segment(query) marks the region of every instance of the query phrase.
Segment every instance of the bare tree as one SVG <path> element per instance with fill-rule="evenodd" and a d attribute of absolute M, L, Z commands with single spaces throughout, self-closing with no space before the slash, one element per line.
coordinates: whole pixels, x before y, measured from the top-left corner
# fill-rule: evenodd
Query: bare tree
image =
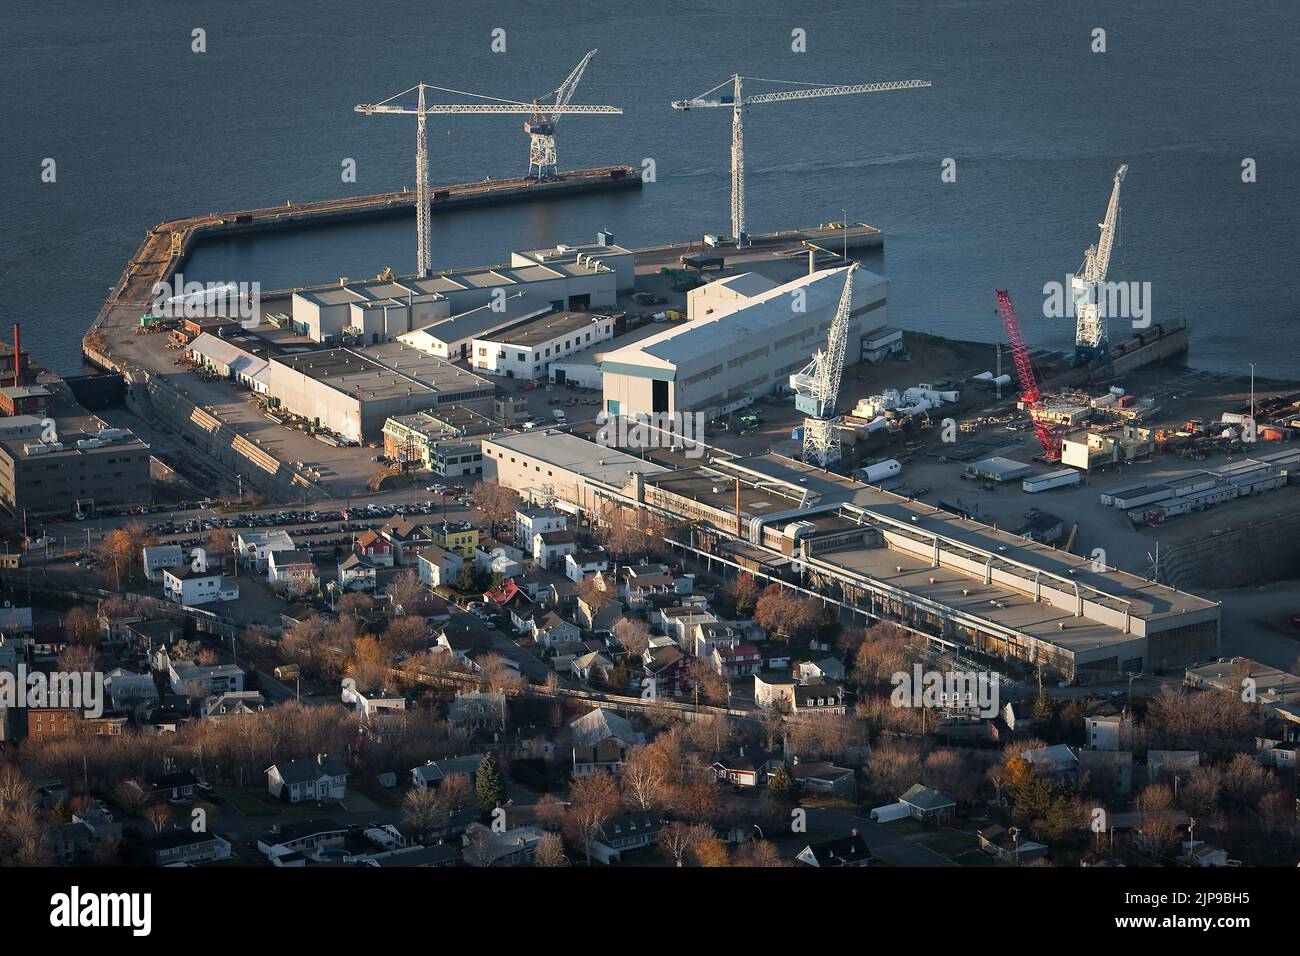
<path fill-rule="evenodd" d="M 712 830 L 707 827 L 675 821 L 667 824 L 661 828 L 658 838 L 660 845 L 672 856 L 677 867 L 683 867 L 685 860 L 698 842 L 712 837 Z"/>
<path fill-rule="evenodd" d="M 146 820 L 153 826 L 156 833 L 160 833 L 171 822 L 171 812 L 169 807 L 162 803 L 153 803 L 146 808 L 143 815 Z"/>
<path fill-rule="evenodd" d="M 534 865 L 541 867 L 561 867 L 569 865 L 562 838 L 558 833 L 547 832 L 540 839 L 535 850 Z"/>
<path fill-rule="evenodd" d="M 483 513 L 488 523 L 491 533 L 495 535 L 498 530 L 514 512 L 521 502 L 513 490 L 493 480 L 484 480 L 475 488 L 470 497 L 473 507 Z"/>
<path fill-rule="evenodd" d="M 586 857 L 587 866 L 591 864 L 591 852 L 605 822 L 618 810 L 619 796 L 617 785 L 608 773 L 600 772 L 575 781 L 571 789 L 571 808 L 566 818 L 574 842 L 580 845 Z"/>
<path fill-rule="evenodd" d="M 629 754 L 625 763 L 622 778 L 625 799 L 632 808 L 641 811 L 649 810 L 660 805 L 667 780 L 667 774 L 655 754 L 644 747 L 635 747 Z"/>
<path fill-rule="evenodd" d="M 416 571 L 407 569 L 394 575 L 387 585 L 390 607 L 396 610 L 404 610 L 408 606 L 413 605 L 425 588 Z"/>
<path fill-rule="evenodd" d="M 613 627 L 613 634 L 630 658 L 640 658 L 649 645 L 650 631 L 649 625 L 637 618 L 626 617 L 619 620 Z"/>
<path fill-rule="evenodd" d="M 436 790 L 430 786 L 423 789 L 413 788 L 406 793 L 402 803 L 402 820 L 419 832 L 422 840 L 427 839 L 428 834 L 443 818 L 443 812 Z"/>

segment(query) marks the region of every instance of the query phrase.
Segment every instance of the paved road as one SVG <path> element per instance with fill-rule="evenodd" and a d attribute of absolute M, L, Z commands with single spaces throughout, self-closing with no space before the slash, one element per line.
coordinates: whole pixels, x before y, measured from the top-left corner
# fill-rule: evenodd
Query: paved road
<path fill-rule="evenodd" d="M 809 829 L 833 835 L 847 835 L 852 829 L 856 828 L 875 857 L 893 866 L 908 867 L 954 867 L 958 864 L 918 843 L 866 818 L 838 811 L 815 809 L 809 809 L 808 813 Z"/>
<path fill-rule="evenodd" d="M 1300 659 L 1300 628 L 1290 627 L 1287 623 L 1292 616 L 1300 612 L 1300 581 L 1291 580 L 1257 587 L 1204 593 L 1204 597 L 1222 602 L 1222 656 L 1244 656 L 1274 667 L 1294 673 L 1298 672 L 1297 663 Z"/>

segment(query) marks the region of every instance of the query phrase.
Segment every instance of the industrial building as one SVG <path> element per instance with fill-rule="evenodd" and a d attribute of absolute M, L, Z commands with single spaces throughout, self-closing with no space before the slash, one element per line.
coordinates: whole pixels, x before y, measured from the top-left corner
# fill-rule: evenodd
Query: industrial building
<path fill-rule="evenodd" d="M 487 434 L 499 429 L 499 425 L 488 417 L 463 407 L 454 407 L 439 410 L 437 414 L 425 412 L 390 417 L 385 423 L 383 429 L 385 456 L 396 461 L 419 461 L 422 467 L 431 467 L 430 449 L 435 445 L 451 440 Z"/>
<path fill-rule="evenodd" d="M 500 309 L 504 301 L 523 294 L 538 308 L 581 310 L 615 306 L 620 281 L 632 284 L 635 257 L 627 249 L 596 244 L 512 253 L 510 265 L 453 270 L 425 279 L 407 277 L 358 282 L 343 280 L 336 284 L 299 290 L 292 295 L 292 326 L 296 332 L 324 344 L 370 345 L 393 341 L 400 336 L 487 306 Z"/>
<path fill-rule="evenodd" d="M 231 379 L 259 394 L 266 394 L 269 387 L 269 361 L 217 336 L 202 332 L 186 349 L 186 355 L 198 367 L 205 368 L 222 377 Z"/>
<path fill-rule="evenodd" d="M 803 369 L 814 351 L 823 344 L 843 291 L 845 268 L 814 272 L 778 286 L 754 272 L 731 276 L 697 288 L 688 293 L 687 320 L 637 343 L 606 354 L 601 363 L 605 409 L 612 415 L 700 412 L 711 418 L 749 403 L 753 397 L 785 389 L 790 375 Z M 887 282 L 883 277 L 858 269 L 855 276 L 847 353 L 854 361 L 860 357 L 862 335 L 885 326 Z"/>
<path fill-rule="evenodd" d="M 148 503 L 151 499 L 149 446 L 128 430 L 99 427 L 97 420 L 88 417 L 55 419 L 55 441 L 45 441 L 46 429 L 43 418 L 23 415 L 0 419 L 0 502 L 13 513 L 50 514 L 93 513 L 94 509 Z"/>
<path fill-rule="evenodd" d="M 895 619 L 945 645 L 977 650 L 1079 681 L 1113 679 L 1121 674 L 1177 668 L 1218 654 L 1220 613 L 1217 603 L 1113 569 L 1097 570 L 1092 561 L 775 454 L 736 459 L 716 458 L 679 469 L 597 445 L 570 433 L 534 432 L 485 440 L 485 474 L 521 492 L 543 490 L 571 508 L 599 514 L 612 505 L 640 509 L 690 524 L 690 539 L 679 545 L 703 561 L 733 570 L 745 568 L 774 579 L 797 579 L 800 568 L 818 596 L 869 617 Z"/>
<path fill-rule="evenodd" d="M 1116 429 L 1080 432 L 1064 436 L 1061 448 L 1061 464 L 1088 471 L 1102 469 L 1110 465 L 1126 463 L 1153 455 L 1155 448 L 1153 432 L 1149 429 L 1126 425 Z"/>
<path fill-rule="evenodd" d="M 384 422 L 391 417 L 427 410 L 433 411 L 455 405 L 485 414 L 491 412 L 496 387 L 478 375 L 396 342 L 364 349 L 335 348 L 281 356 L 271 359 L 268 371 L 268 392 L 284 408 L 351 441 L 379 441 L 382 437 Z"/>
<path fill-rule="evenodd" d="M 511 295 L 412 330 L 397 337 L 399 341 L 427 354 L 449 361 L 468 360 L 471 354 L 471 346 L 476 337 L 490 334 L 531 318 L 548 314 L 552 311 L 552 303 L 533 298 L 522 292 L 517 292 Z"/>
<path fill-rule="evenodd" d="M 594 347 L 613 337 L 614 317 L 583 312 L 549 312 L 492 333 L 474 338 L 471 348 L 471 366 L 482 373 L 514 378 L 535 379 L 548 376 L 551 365 L 557 360 Z"/>

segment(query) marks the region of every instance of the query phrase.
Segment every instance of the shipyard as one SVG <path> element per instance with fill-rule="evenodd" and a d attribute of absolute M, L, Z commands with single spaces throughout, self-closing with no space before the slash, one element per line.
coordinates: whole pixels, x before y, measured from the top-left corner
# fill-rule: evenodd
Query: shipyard
<path fill-rule="evenodd" d="M 274 881 L 276 868 L 316 868 L 349 892 L 379 867 L 604 869 L 765 868 L 1005 869 L 1012 891 L 1054 893 L 1051 869 L 1290 868 L 1300 862 L 1300 379 L 1277 374 L 1278 338 L 1234 332 L 1232 354 L 1205 349 L 1244 284 L 1186 255 L 1186 222 L 1162 215 L 1157 146 L 1094 142 L 1028 186 L 996 150 L 889 139 L 901 116 L 950 117 L 972 108 L 916 35 L 879 71 L 841 54 L 728 74 L 722 56 L 636 88 L 605 33 L 575 23 L 529 71 L 444 49 L 434 64 L 358 59 L 305 109 L 331 149 L 327 186 L 304 179 L 316 141 L 294 142 L 287 175 L 166 211 L 146 204 L 102 303 L 74 316 L 80 368 L 43 359 L 25 311 L 0 341 L 0 675 L 95 678 L 100 696 L 0 706 L 0 789 L 28 795 L 0 804 L 0 864 L 242 868 Z M 920 164 L 933 169 L 934 194 L 898 182 Z M 881 184 L 910 196 L 923 215 L 902 219 Z M 1202 280 L 1205 309 L 1164 291 Z M 670 140 L 647 114 L 647 102 L 673 121 Z M 1247 229 L 1244 217 L 1215 222 L 1229 239 Z M 777 38 L 803 54 L 797 23 Z M 492 55 L 507 53 L 506 30 L 492 30 Z M 511 28 L 515 49 L 544 41 Z"/>

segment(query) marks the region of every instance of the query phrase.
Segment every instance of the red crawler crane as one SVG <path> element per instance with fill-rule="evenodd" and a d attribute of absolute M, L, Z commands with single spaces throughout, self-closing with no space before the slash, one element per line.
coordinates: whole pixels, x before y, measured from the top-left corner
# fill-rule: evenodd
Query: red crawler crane
<path fill-rule="evenodd" d="M 998 305 L 1009 339 L 1021 392 L 1021 400 L 1025 405 L 1033 421 L 1035 433 L 1043 449 L 1045 460 L 1052 462 L 1060 460 L 1063 429 L 1042 419 L 1043 401 L 1027 348 L 1021 334 L 1018 319 L 1006 290 L 997 290 Z"/>

